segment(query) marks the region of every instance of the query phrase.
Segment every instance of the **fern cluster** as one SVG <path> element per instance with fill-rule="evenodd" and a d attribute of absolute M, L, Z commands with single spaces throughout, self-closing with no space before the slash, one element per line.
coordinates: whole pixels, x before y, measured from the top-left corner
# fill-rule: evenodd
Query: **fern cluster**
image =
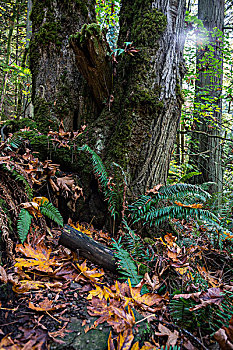
<path fill-rule="evenodd" d="M 128 206 L 128 213 L 133 223 L 141 222 L 144 226 L 145 224 L 154 225 L 158 225 L 163 222 L 173 218 L 180 219 L 191 217 L 197 220 L 214 225 L 219 229 L 223 230 L 219 224 L 219 220 L 215 214 L 206 209 L 203 209 L 201 203 L 205 203 L 210 198 L 210 194 L 197 186 L 189 184 L 174 184 L 176 185 L 163 186 L 155 193 L 151 195 L 141 195 L 135 202 Z M 182 200 L 182 203 L 177 202 L 177 200 Z M 195 206 L 194 203 L 200 204 Z"/>
<path fill-rule="evenodd" d="M 23 244 L 27 237 L 31 224 L 33 216 L 24 208 L 22 208 L 18 216 L 17 227 L 18 234 L 21 242 L 22 242 Z M 47 217 L 56 223 L 61 226 L 63 226 L 63 219 L 60 213 L 57 208 L 53 206 L 53 204 L 47 201 L 42 201 L 39 207 L 39 210 L 41 214 Z"/>

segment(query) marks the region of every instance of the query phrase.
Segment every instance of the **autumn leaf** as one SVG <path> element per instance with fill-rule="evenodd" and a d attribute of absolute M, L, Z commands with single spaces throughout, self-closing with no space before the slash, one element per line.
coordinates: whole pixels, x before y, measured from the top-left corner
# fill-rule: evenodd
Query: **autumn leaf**
<path fill-rule="evenodd" d="M 102 268 L 99 272 L 96 268 L 95 268 L 91 270 L 88 270 L 88 267 L 86 265 L 86 259 L 81 265 L 77 264 L 76 265 L 83 275 L 87 278 L 91 280 L 94 280 L 104 276 L 104 272 Z M 76 280 L 78 279 L 77 277 Z"/>
<path fill-rule="evenodd" d="M 143 346 L 140 350 L 158 350 L 158 347 L 153 345 L 149 342 L 145 342 Z"/>
<path fill-rule="evenodd" d="M 193 204 L 187 205 L 177 201 L 174 202 L 174 203 L 179 206 L 190 208 L 196 209 L 200 209 L 203 208 L 203 204 Z"/>
<path fill-rule="evenodd" d="M 103 286 L 103 288 L 99 287 L 101 286 L 96 285 L 95 288 L 95 290 L 91 290 L 87 298 L 89 300 L 93 298 L 94 297 L 98 297 L 101 301 L 104 297 L 107 300 L 114 297 L 114 293 L 112 292 L 110 288 Z"/>
<path fill-rule="evenodd" d="M 142 286 L 137 287 L 133 287 L 132 288 L 130 278 L 128 281 L 130 289 L 131 296 L 134 301 L 139 304 L 144 304 L 148 306 L 151 306 L 155 304 L 159 304 L 163 299 L 160 295 L 152 293 L 147 293 L 143 295 L 141 295 L 141 292 Z"/>
<path fill-rule="evenodd" d="M 50 247 L 48 250 L 44 245 L 39 245 L 35 248 L 28 244 L 23 244 L 25 245 L 18 244 L 16 247 L 16 252 L 20 252 L 28 258 L 29 259 L 20 258 L 16 258 L 17 264 L 16 262 L 15 266 L 21 268 L 27 268 L 34 269 L 38 270 L 42 272 L 52 273 L 53 271 L 52 267 L 50 266 L 56 266 L 60 264 L 56 261 L 55 262 L 55 257 L 51 259 L 50 258 L 51 251 Z"/>
<path fill-rule="evenodd" d="M 158 328 L 159 332 L 158 332 L 153 333 L 158 336 L 168 336 L 168 339 L 166 345 L 169 350 L 170 346 L 173 347 L 176 345 L 178 337 L 179 337 L 179 332 L 175 330 L 174 331 L 174 332 L 171 331 L 165 326 L 160 323 L 159 324 Z"/>
<path fill-rule="evenodd" d="M 66 305 L 65 304 L 57 305 L 53 305 L 53 301 L 48 299 L 49 298 L 46 298 L 36 306 L 31 302 L 30 301 L 28 307 L 33 310 L 40 311 L 51 311 L 58 310 L 58 309 L 66 307 Z"/>
<path fill-rule="evenodd" d="M 126 329 L 122 334 L 121 332 L 117 338 L 117 350 L 130 350 L 132 342 L 133 342 L 134 337 L 132 331 L 132 329 Z"/>
<path fill-rule="evenodd" d="M 139 350 L 139 342 L 135 342 L 137 343 L 134 343 L 131 349 L 132 350 Z"/>
<path fill-rule="evenodd" d="M 7 283 L 8 281 L 7 273 L 6 272 L 4 268 L 0 265 L 0 281 L 4 282 L 2 283 Z"/>
<path fill-rule="evenodd" d="M 111 330 L 108 338 L 108 350 L 115 350 L 115 348 L 112 337 L 112 333 Z"/>
<path fill-rule="evenodd" d="M 16 283 L 14 283 L 13 288 L 12 286 L 13 291 L 19 294 L 19 293 L 23 293 L 27 292 L 31 290 L 35 290 L 44 289 L 49 288 L 47 289 L 54 288 L 60 290 L 62 290 L 61 289 L 63 285 L 61 282 L 47 282 L 37 281 L 25 280 L 21 280 Z"/>

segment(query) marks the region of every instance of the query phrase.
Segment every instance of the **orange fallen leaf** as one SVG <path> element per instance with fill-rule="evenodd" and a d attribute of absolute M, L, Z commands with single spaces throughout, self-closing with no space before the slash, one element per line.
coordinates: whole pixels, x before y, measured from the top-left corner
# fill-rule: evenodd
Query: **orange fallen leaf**
<path fill-rule="evenodd" d="M 77 264 L 76 265 L 83 275 L 87 278 L 91 280 L 94 280 L 104 276 L 104 272 L 102 268 L 99 272 L 96 268 L 95 268 L 91 270 L 88 270 L 88 267 L 86 265 L 86 259 L 81 265 Z"/>
<path fill-rule="evenodd" d="M 53 305 L 53 301 L 48 299 L 49 298 L 45 298 L 43 301 L 38 304 L 40 306 L 36 306 L 31 302 L 30 301 L 28 307 L 31 309 L 38 311 L 53 311 L 62 308 L 63 308 L 67 305 L 62 304 L 58 305 Z"/>
<path fill-rule="evenodd" d="M 16 258 L 17 263 L 14 265 L 17 267 L 21 268 L 21 269 L 26 267 L 29 268 L 38 270 L 44 272 L 53 272 L 52 266 L 58 266 L 59 264 L 56 260 L 55 262 L 55 257 L 51 259 L 50 260 L 51 249 L 46 248 L 44 245 L 39 245 L 35 248 L 28 244 L 23 244 L 25 245 L 18 244 L 16 247 L 16 251 L 21 253 L 25 255 L 28 259 L 20 258 Z"/>

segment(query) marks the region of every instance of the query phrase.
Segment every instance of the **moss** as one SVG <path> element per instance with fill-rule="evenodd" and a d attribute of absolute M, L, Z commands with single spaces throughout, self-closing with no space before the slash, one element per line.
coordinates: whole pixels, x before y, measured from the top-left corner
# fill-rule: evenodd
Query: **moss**
<path fill-rule="evenodd" d="M 157 10 L 153 10 L 146 13 L 136 22 L 134 20 L 134 24 L 132 28 L 132 32 L 134 37 L 134 44 L 137 45 L 137 44 L 141 46 L 154 47 L 155 41 L 157 41 L 166 28 L 167 24 L 167 19 L 165 15 L 161 12 Z"/>
<path fill-rule="evenodd" d="M 81 44 L 85 43 L 86 39 L 91 38 L 89 37 L 94 36 L 100 39 L 102 34 L 100 26 L 96 23 L 93 23 L 89 24 L 84 24 L 81 29 L 81 31 L 77 32 L 77 33 L 70 36 L 69 39 L 70 40 L 74 40 L 77 46 L 81 45 Z"/>
<path fill-rule="evenodd" d="M 88 9 L 86 4 L 84 0 L 76 0 L 76 3 L 78 6 L 82 15 L 85 17 L 89 16 L 88 15 Z"/>
<path fill-rule="evenodd" d="M 50 128 L 55 129 L 57 129 L 58 125 L 58 120 L 53 117 L 51 113 L 51 105 L 44 99 L 37 96 L 36 96 L 34 100 L 34 118 L 38 126 L 38 129 L 42 132 L 47 132 Z"/>
<path fill-rule="evenodd" d="M 32 130 L 37 128 L 36 122 L 34 120 L 27 118 L 22 118 L 20 119 L 9 120 L 5 123 L 7 126 L 7 130 L 12 133 L 16 132 L 21 129 L 28 128 L 32 129 Z"/>
<path fill-rule="evenodd" d="M 182 91 L 181 87 L 177 79 L 176 86 L 176 95 L 178 100 L 181 105 L 185 102 L 185 98 Z"/>

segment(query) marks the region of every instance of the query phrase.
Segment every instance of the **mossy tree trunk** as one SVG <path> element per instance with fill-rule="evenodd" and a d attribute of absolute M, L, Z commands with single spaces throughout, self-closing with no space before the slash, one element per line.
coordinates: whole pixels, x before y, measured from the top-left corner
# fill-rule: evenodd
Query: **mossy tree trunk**
<path fill-rule="evenodd" d="M 195 115 L 196 113 L 195 131 L 192 136 L 192 146 L 191 153 L 196 154 L 195 156 L 191 156 L 191 160 L 202 174 L 194 177 L 194 183 L 199 184 L 206 182 L 214 182 L 210 187 L 210 193 L 222 192 L 223 176 L 223 170 L 221 162 L 222 150 L 221 140 L 217 137 L 221 135 L 222 103 L 221 97 L 222 91 L 223 69 L 223 48 L 222 37 L 224 22 L 224 0 L 198 0 L 198 17 L 202 20 L 207 32 L 207 38 L 197 38 L 201 41 L 207 41 L 206 46 L 200 45 L 197 49 L 197 64 L 196 62 L 197 77 L 195 89 Z"/>
<path fill-rule="evenodd" d="M 134 197 L 157 184 L 166 182 L 169 164 L 180 116 L 182 97 L 180 88 L 182 80 L 183 68 L 182 52 L 184 41 L 183 31 L 185 8 L 185 0 L 159 0 L 153 1 L 143 0 L 121 0 L 119 47 L 125 48 L 124 42 L 132 42 L 124 54 L 116 59 L 120 62 L 112 68 L 108 53 L 109 49 L 104 37 L 95 23 L 93 11 L 93 2 L 81 1 L 86 4 L 88 16 L 80 15 L 75 22 L 74 17 L 75 11 L 81 11 L 77 5 L 78 1 L 57 1 L 57 9 L 52 8 L 49 0 L 46 9 L 39 0 L 34 0 L 34 8 L 32 12 L 33 28 L 33 39 L 31 45 L 31 62 L 33 76 L 35 115 L 40 117 L 41 101 L 42 96 L 50 116 L 66 119 L 66 128 L 73 128 L 74 109 L 79 111 L 79 120 L 88 124 L 88 143 L 100 155 L 107 165 L 114 161 L 120 164 L 127 173 L 129 185 Z M 69 66 L 65 82 L 71 87 L 68 92 L 75 96 L 71 104 L 66 103 L 67 111 L 57 110 L 55 103 L 61 76 Z M 56 35 L 46 36 L 46 42 L 42 42 L 39 35 L 46 26 L 48 14 L 51 9 L 56 20 Z M 67 21 L 67 10 L 63 4 L 67 2 L 72 9 L 69 19 L 70 27 L 66 23 L 62 25 L 62 18 Z M 76 61 L 75 65 L 73 54 L 67 46 L 69 34 L 75 34 L 69 39 Z M 43 15 L 36 19 L 35 14 L 42 5 Z M 48 114 L 43 115 L 48 121 Z M 132 52 L 132 46 L 137 50 Z M 62 87 L 59 91 L 62 97 Z M 61 23 L 59 29 L 57 23 Z"/>
<path fill-rule="evenodd" d="M 73 52 L 69 45 L 69 38 L 71 34 L 78 32 L 85 23 L 92 23 L 95 19 L 95 1 L 91 0 L 59 0 L 55 1 L 51 0 L 33 0 L 33 5 L 31 14 L 32 26 L 32 38 L 30 42 L 30 65 L 33 82 L 32 100 L 34 107 L 34 118 L 37 121 L 41 131 L 46 131 L 49 127 L 56 128 L 62 118 L 67 129 L 78 129 L 86 115 L 94 117 L 96 111 L 96 107 L 94 102 L 90 96 L 90 91 L 85 80 L 82 76 L 75 64 L 75 60 Z"/>

